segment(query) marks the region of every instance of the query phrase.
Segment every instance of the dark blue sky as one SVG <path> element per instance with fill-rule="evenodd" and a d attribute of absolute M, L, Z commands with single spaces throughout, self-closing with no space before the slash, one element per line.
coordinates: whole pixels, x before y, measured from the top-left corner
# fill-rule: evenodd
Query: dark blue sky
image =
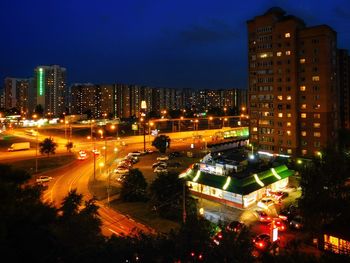
<path fill-rule="evenodd" d="M 338 47 L 350 49 L 350 0 L 282 0 L 278 1 L 250 0 L 175 0 L 58 0 L 54 1 L 22 0 L 0 0 L 0 27 L 1 31 L 0 52 L 0 77 L 2 81 L 6 76 L 19 77 L 31 77 L 35 65 L 58 64 L 67 68 L 69 83 L 78 82 L 143 84 L 152 86 L 202 88 L 247 88 L 247 42 L 246 21 L 263 13 L 272 6 L 280 6 L 289 14 L 297 15 L 304 20 L 307 25 L 328 24 L 338 33 Z"/>

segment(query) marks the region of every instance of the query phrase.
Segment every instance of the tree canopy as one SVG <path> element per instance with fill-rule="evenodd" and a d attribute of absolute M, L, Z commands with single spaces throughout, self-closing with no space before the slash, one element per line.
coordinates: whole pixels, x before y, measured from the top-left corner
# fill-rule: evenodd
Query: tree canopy
<path fill-rule="evenodd" d="M 152 146 L 156 147 L 161 153 L 165 153 L 167 148 L 170 148 L 170 142 L 171 140 L 169 136 L 165 135 L 160 135 L 156 137 L 152 143 Z"/>
<path fill-rule="evenodd" d="M 131 169 L 129 173 L 125 178 L 122 183 L 122 185 L 120 195 L 121 199 L 125 201 L 142 201 L 146 199 L 147 191 L 146 193 L 147 187 L 147 183 L 142 173 L 139 169 Z"/>
<path fill-rule="evenodd" d="M 51 138 L 46 138 L 41 142 L 39 144 L 40 152 L 41 154 L 45 154 L 49 157 L 50 154 L 55 154 L 56 149 L 57 147 L 57 143 L 55 143 L 53 139 L 50 137 Z"/>

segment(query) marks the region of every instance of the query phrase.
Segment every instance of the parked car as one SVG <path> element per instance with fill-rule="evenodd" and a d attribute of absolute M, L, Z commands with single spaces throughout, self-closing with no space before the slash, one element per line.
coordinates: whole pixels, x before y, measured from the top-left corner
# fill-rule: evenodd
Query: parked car
<path fill-rule="evenodd" d="M 51 181 L 53 178 L 49 176 L 40 176 L 40 177 L 36 179 L 37 184 L 38 183 L 42 183 Z"/>
<path fill-rule="evenodd" d="M 223 236 L 222 231 L 218 232 L 213 238 L 213 242 L 217 245 L 219 245 L 221 240 L 222 240 Z"/>
<path fill-rule="evenodd" d="M 273 224 L 277 227 L 279 231 L 286 231 L 287 227 L 285 223 L 282 219 L 278 218 L 273 218 L 270 224 L 272 225 Z"/>
<path fill-rule="evenodd" d="M 260 222 L 267 223 L 272 221 L 272 216 L 271 218 L 268 214 L 267 216 L 267 213 L 261 210 L 255 210 L 255 214 Z"/>
<path fill-rule="evenodd" d="M 268 197 L 265 197 L 261 199 L 257 204 L 257 206 L 264 209 L 268 209 L 275 204 L 275 202 L 272 198 Z"/>
<path fill-rule="evenodd" d="M 295 216 L 290 222 L 290 227 L 291 227 L 298 230 L 303 229 L 304 225 L 304 221 L 302 217 L 298 215 L 299 216 Z"/>
<path fill-rule="evenodd" d="M 258 236 L 253 239 L 253 243 L 254 247 L 258 249 L 259 250 L 263 251 L 267 251 L 271 245 L 271 239 L 270 235 L 266 234 L 259 234 Z"/>
<path fill-rule="evenodd" d="M 155 173 L 167 173 L 168 172 L 167 169 L 159 166 L 157 166 L 154 170 Z"/>
<path fill-rule="evenodd" d="M 146 153 L 150 154 L 154 152 L 154 151 L 150 149 L 146 149 Z"/>
<path fill-rule="evenodd" d="M 140 156 L 143 154 L 139 151 L 135 151 L 135 152 L 128 153 L 128 156 Z"/>
<path fill-rule="evenodd" d="M 271 196 L 278 201 L 279 201 L 287 197 L 288 197 L 288 193 L 286 192 L 280 191 L 276 191 L 278 192 L 269 192 L 270 197 Z"/>
<path fill-rule="evenodd" d="M 169 160 L 169 157 L 165 155 L 163 156 L 161 156 L 157 157 L 157 160 L 160 161 L 165 161 Z"/>
<path fill-rule="evenodd" d="M 129 169 L 123 167 L 119 167 L 113 171 L 116 173 L 119 174 L 124 174 L 129 173 Z"/>
<path fill-rule="evenodd" d="M 167 163 L 168 167 L 177 167 L 175 168 L 181 167 L 181 164 L 178 162 L 169 162 L 171 163 Z"/>
<path fill-rule="evenodd" d="M 227 230 L 233 232 L 238 233 L 243 229 L 244 225 L 242 222 L 237 221 L 233 221 L 229 223 L 226 227 Z"/>
<path fill-rule="evenodd" d="M 157 166 L 162 166 L 166 168 L 168 166 L 166 162 L 159 161 L 157 162 L 152 164 L 152 168 L 159 167 Z"/>
<path fill-rule="evenodd" d="M 128 174 L 122 174 L 120 175 L 115 179 L 119 182 L 123 182 L 125 179 L 127 175 Z"/>
<path fill-rule="evenodd" d="M 169 153 L 169 158 L 171 158 L 180 157 L 181 155 L 181 153 L 179 152 L 173 152 Z"/>

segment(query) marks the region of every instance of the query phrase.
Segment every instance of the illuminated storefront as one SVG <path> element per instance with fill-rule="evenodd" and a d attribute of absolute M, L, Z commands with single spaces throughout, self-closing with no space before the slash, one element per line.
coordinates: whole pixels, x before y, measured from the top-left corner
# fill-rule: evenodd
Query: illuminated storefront
<path fill-rule="evenodd" d="M 323 245 L 324 250 L 330 251 L 337 254 L 341 254 L 350 255 L 350 240 L 349 236 L 347 239 L 345 236 L 337 234 L 332 234 L 326 233 L 328 234 L 324 234 L 323 237 L 324 247 Z"/>
<path fill-rule="evenodd" d="M 275 167 L 263 172 L 249 175 L 243 178 L 239 178 L 232 176 L 216 175 L 204 172 L 204 171 L 192 169 L 189 169 L 184 173 L 179 176 L 186 179 L 192 194 L 223 203 L 229 206 L 241 208 L 247 208 L 266 195 L 267 190 L 277 191 L 285 188 L 288 184 L 289 176 L 293 175 L 294 171 L 289 169 L 284 165 Z"/>

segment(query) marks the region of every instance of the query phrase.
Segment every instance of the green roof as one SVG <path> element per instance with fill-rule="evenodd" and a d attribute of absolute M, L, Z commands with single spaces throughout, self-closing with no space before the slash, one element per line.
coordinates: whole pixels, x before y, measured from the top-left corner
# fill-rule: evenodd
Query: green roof
<path fill-rule="evenodd" d="M 255 177 L 253 174 L 241 179 L 236 178 L 232 176 L 220 176 L 207 173 L 199 170 L 195 170 L 191 169 L 185 173 L 181 175 L 185 180 L 190 181 L 220 189 L 237 194 L 246 195 L 259 189 L 263 187 L 263 186 L 267 186 L 280 180 L 288 177 L 294 174 L 294 170 L 289 170 L 286 165 L 282 165 L 277 167 L 272 168 L 263 172 L 257 173 Z M 274 168 L 275 174 L 273 171 Z"/>

